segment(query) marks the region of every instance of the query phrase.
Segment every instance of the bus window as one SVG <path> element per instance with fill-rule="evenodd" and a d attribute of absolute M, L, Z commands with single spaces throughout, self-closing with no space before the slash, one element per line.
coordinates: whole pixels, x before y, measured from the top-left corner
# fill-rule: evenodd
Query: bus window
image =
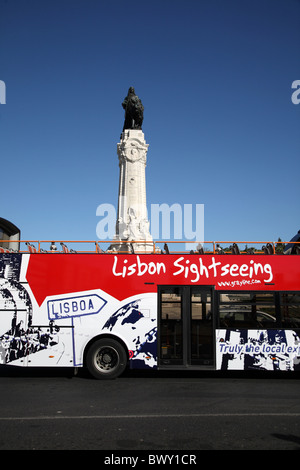
<path fill-rule="evenodd" d="M 282 326 L 286 328 L 300 328 L 300 292 L 296 293 L 280 293 L 281 316 L 282 322 Z"/>
<path fill-rule="evenodd" d="M 191 304 L 191 364 L 197 364 L 208 363 L 212 360 L 213 354 L 212 333 L 213 335 L 212 316 L 212 305 L 211 292 L 210 292 L 202 287 L 192 287 Z"/>
<path fill-rule="evenodd" d="M 219 294 L 219 310 L 220 326 L 224 328 L 242 328 L 246 329 L 250 328 L 272 328 L 276 327 L 275 297 L 273 293 L 225 293 Z"/>

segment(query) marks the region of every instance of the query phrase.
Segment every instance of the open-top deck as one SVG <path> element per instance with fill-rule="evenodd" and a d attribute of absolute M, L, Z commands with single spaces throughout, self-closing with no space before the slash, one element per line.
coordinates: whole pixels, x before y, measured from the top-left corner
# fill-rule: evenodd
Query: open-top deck
<path fill-rule="evenodd" d="M 99 240 L 95 241 L 71 240 L 14 240 L 14 246 L 18 245 L 18 249 L 11 249 L 9 241 L 3 240 L 0 243 L 0 252 L 39 253 L 87 253 L 110 254 L 124 253 L 143 254 L 144 252 L 135 248 L 136 244 L 146 243 L 149 249 L 146 254 L 198 254 L 202 255 L 209 254 L 231 254 L 235 255 L 240 254 L 244 255 L 265 254 L 269 255 L 296 254 L 300 254 L 300 241 L 204 241 L 206 242 L 198 241 L 193 242 L 179 241 L 155 241 L 151 242 L 135 241 L 118 241 L 117 243 L 124 246 L 124 251 L 117 251 L 114 247 L 115 241 Z M 188 250 L 185 245 L 188 245 Z"/>

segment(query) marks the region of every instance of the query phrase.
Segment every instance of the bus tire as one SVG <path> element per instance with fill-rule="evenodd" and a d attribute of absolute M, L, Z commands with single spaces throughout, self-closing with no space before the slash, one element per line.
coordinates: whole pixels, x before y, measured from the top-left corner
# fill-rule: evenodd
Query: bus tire
<path fill-rule="evenodd" d="M 108 338 L 104 338 L 98 340 L 92 344 L 87 353 L 86 360 L 86 365 L 88 370 L 93 377 L 97 379 L 113 379 L 121 375 L 125 370 L 127 363 L 127 355 L 123 346 L 116 340 Z"/>

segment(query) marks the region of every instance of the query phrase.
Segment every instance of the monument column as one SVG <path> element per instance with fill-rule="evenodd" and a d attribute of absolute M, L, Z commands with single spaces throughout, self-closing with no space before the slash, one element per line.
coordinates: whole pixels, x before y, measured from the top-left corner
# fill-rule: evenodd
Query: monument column
<path fill-rule="evenodd" d="M 119 183 L 118 212 L 117 216 L 115 241 L 129 242 L 127 243 L 113 244 L 113 250 L 122 251 L 146 252 L 153 252 L 153 247 L 152 238 L 149 231 L 149 223 L 147 214 L 146 197 L 146 181 L 145 172 L 148 147 L 141 126 L 143 119 L 143 107 L 140 100 L 135 94 L 134 89 L 130 88 L 127 96 L 122 104 L 125 110 L 125 119 L 123 131 L 121 135 L 121 139 L 117 146 L 117 151 L 119 159 L 119 166 L 120 170 Z"/>

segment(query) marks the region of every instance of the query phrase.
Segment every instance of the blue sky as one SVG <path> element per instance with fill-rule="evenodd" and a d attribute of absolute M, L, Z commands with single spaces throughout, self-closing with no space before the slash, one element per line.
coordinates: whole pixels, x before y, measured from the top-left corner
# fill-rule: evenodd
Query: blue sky
<path fill-rule="evenodd" d="M 130 86 L 134 86 L 145 107 L 143 129 L 149 148 L 146 172 L 148 209 L 153 204 L 204 204 L 205 240 L 289 240 L 300 229 L 299 210 L 299 188 L 300 106 L 292 103 L 292 82 L 300 79 L 300 2 L 296 0 L 116 0 L 0 0 L 0 79 L 6 83 L 6 104 L 0 105 L 1 217 L 8 219 L 21 229 L 22 239 L 96 240 L 97 207 L 105 202 L 117 206 L 119 169 L 116 151 L 125 116 L 121 104 Z"/>

